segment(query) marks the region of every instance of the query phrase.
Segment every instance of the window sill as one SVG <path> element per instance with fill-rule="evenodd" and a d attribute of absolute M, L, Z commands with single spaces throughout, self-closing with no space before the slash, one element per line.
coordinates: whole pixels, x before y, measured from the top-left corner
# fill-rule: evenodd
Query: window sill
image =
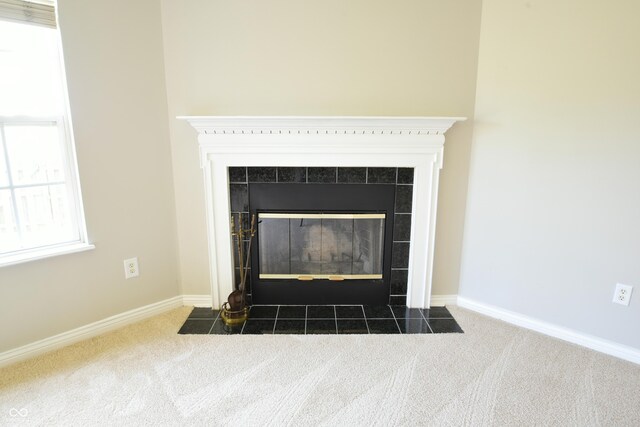
<path fill-rule="evenodd" d="M 6 255 L 0 255 L 0 268 L 13 265 L 44 259 L 57 256 L 87 251 L 95 249 L 94 244 L 82 243 L 72 243 L 70 244 L 60 245 L 52 247 L 42 248 L 31 250 L 16 254 Z"/>

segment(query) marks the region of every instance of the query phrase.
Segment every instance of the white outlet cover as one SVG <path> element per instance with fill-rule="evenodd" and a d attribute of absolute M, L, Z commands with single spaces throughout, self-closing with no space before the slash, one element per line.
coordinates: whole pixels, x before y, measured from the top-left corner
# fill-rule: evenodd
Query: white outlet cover
<path fill-rule="evenodd" d="M 630 300 L 633 288 L 633 286 L 621 284 L 616 284 L 616 288 L 614 293 L 613 302 L 619 304 L 627 306 L 629 305 Z"/>
<path fill-rule="evenodd" d="M 128 279 L 139 276 L 139 272 L 138 261 L 137 257 L 134 258 L 132 258 L 124 260 L 124 262 L 125 278 Z"/>

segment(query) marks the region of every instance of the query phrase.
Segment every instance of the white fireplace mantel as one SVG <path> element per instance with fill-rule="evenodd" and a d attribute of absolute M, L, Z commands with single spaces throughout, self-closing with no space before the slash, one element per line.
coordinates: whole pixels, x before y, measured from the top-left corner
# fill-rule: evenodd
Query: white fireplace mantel
<path fill-rule="evenodd" d="M 346 167 L 401 167 L 414 168 L 413 199 L 407 299 L 407 306 L 425 308 L 430 306 L 438 181 L 443 158 L 444 134 L 455 122 L 466 120 L 460 117 L 272 117 L 180 116 L 198 131 L 201 166 L 204 172 L 212 300 L 213 307 L 220 307 L 232 289 L 233 277 L 232 242 L 230 232 L 230 213 L 228 167 L 243 166 L 317 167 L 321 166 Z"/>

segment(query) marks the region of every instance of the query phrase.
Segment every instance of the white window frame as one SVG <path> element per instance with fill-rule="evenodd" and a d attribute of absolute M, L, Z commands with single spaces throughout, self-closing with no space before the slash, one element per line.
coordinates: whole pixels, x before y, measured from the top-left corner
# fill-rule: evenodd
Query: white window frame
<path fill-rule="evenodd" d="M 35 260 L 94 249 L 94 245 L 89 243 L 79 178 L 75 145 L 72 129 L 65 69 L 62 53 L 62 47 L 59 30 L 55 28 L 58 48 L 61 80 L 60 84 L 64 98 L 63 115 L 56 117 L 26 116 L 0 116 L 0 150 L 4 150 L 4 156 L 8 169 L 9 185 L 0 187 L 3 191 L 9 188 L 13 204 L 13 214 L 19 234 L 21 232 L 17 201 L 15 194 L 16 189 L 64 183 L 67 191 L 67 197 L 74 227 L 77 231 L 77 239 L 30 248 L 21 249 L 5 253 L 0 255 L 0 267 L 8 266 Z M 64 180 L 59 182 L 38 183 L 21 185 L 13 185 L 11 173 L 11 166 L 4 131 L 6 125 L 55 125 L 58 129 L 64 169 Z"/>

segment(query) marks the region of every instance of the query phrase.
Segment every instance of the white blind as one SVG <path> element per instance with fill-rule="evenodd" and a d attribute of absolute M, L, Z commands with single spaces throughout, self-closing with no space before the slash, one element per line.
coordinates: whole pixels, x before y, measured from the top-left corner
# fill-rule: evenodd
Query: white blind
<path fill-rule="evenodd" d="M 0 20 L 34 24 L 51 28 L 56 28 L 55 6 L 53 1 L 43 0 L 34 1 L 18 0 L 0 0 Z"/>

